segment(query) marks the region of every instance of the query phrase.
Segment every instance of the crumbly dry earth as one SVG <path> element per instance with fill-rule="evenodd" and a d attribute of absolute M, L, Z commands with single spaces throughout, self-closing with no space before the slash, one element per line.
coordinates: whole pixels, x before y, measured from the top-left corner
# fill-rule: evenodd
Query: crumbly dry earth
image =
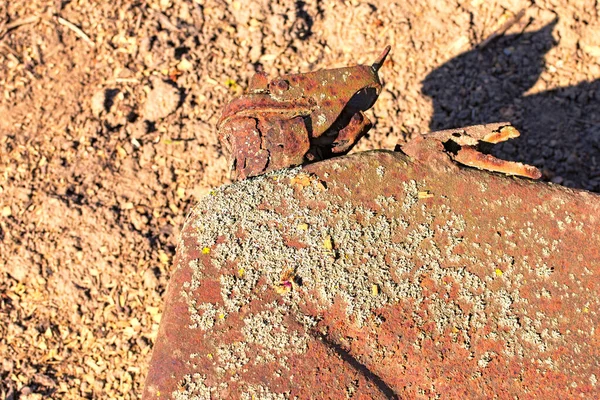
<path fill-rule="evenodd" d="M 495 150 L 501 156 L 534 164 L 542 169 L 546 180 L 600 192 L 600 4 L 595 0 L 483 0 L 411 2 L 399 1 L 191 0 L 115 1 L 23 0 L 0 3 L 0 316 L 0 399 L 79 398 L 138 398 L 161 315 L 162 300 L 179 231 L 189 208 L 213 187 L 226 182 L 227 163 L 216 138 L 215 124 L 225 103 L 242 92 L 254 72 L 261 69 L 271 75 L 372 62 L 387 43 L 393 50 L 381 73 L 386 86 L 372 112 L 376 125 L 357 150 L 394 147 L 395 142 L 432 129 L 503 120 L 512 121 L 524 136 Z M 522 7 L 527 14 L 502 37 L 479 50 L 473 49 Z"/>

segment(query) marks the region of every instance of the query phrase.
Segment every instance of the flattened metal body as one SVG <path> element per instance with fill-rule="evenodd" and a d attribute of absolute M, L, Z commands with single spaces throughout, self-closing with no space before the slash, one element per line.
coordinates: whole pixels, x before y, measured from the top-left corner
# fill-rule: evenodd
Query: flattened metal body
<path fill-rule="evenodd" d="M 219 188 L 200 203 L 189 217 L 182 234 L 144 394 L 144 399 L 239 398 L 436 398 L 596 398 L 600 396 L 600 197 L 592 193 L 456 166 L 440 148 L 440 142 L 426 140 L 407 155 L 397 152 L 369 152 L 328 160 L 300 169 L 279 171 Z"/>

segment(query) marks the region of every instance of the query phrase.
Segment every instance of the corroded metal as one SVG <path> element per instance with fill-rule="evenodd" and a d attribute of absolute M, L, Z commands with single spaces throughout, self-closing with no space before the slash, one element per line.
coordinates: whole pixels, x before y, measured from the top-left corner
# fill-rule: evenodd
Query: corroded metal
<path fill-rule="evenodd" d="M 346 154 L 371 127 L 371 123 L 363 112 L 372 107 L 383 87 L 377 74 L 390 49 L 389 45 L 371 66 L 361 65 L 344 68 L 324 70 L 309 73 L 285 75 L 269 81 L 265 73 L 258 73 L 252 78 L 247 93 L 235 99 L 227 105 L 218 124 L 219 138 L 231 156 L 231 178 L 235 180 L 257 175 L 269 171 L 327 158 L 334 154 Z"/>
<path fill-rule="evenodd" d="M 284 170 L 217 189 L 195 208 L 184 226 L 144 394 L 145 399 L 238 398 L 502 398 L 599 398 L 600 317 L 600 195 L 469 168 L 456 164 L 440 139 L 420 138 L 401 152 L 376 151 L 326 160 L 300 169 Z"/>
<path fill-rule="evenodd" d="M 455 161 L 461 164 L 484 170 L 534 179 L 538 179 L 543 175 L 536 167 L 517 162 L 502 160 L 491 155 L 483 153 L 478 150 L 480 143 L 496 144 L 520 136 L 519 131 L 507 122 L 484 124 L 433 132 L 416 138 L 407 144 L 403 145 L 398 145 L 397 150 L 401 149 L 410 156 L 416 147 L 418 152 L 423 140 L 434 140 L 443 145 L 448 155 Z"/>

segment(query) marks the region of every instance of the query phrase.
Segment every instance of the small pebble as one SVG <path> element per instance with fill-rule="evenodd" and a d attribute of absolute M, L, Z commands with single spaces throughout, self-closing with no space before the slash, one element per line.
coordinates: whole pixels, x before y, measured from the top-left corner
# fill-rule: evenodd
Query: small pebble
<path fill-rule="evenodd" d="M 104 110 L 105 112 L 105 90 L 100 90 L 93 95 L 91 101 L 91 110 L 94 116 L 98 117 Z"/>
<path fill-rule="evenodd" d="M 152 81 L 153 89 L 149 92 L 144 106 L 143 115 L 146 120 L 151 121 L 155 121 L 164 118 L 172 113 L 177 109 L 180 99 L 180 94 L 177 88 L 157 78 Z"/>
<path fill-rule="evenodd" d="M 569 164 L 577 164 L 579 161 L 578 157 L 575 154 L 571 153 L 568 157 L 566 161 Z"/>

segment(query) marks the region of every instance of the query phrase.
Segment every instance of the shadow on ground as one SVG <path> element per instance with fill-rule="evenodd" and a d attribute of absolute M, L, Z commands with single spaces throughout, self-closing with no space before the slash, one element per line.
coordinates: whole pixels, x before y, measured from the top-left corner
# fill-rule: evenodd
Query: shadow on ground
<path fill-rule="evenodd" d="M 546 178 L 571 187 L 600 191 L 600 80 L 580 83 L 576 85 L 531 94 L 527 93 L 536 83 L 546 67 L 544 59 L 546 54 L 556 43 L 552 35 L 557 20 L 537 31 L 504 36 L 481 49 L 475 49 L 457 56 L 430 73 L 422 83 L 422 92 L 433 99 L 434 111 L 430 125 L 431 131 L 469 125 L 502 121 L 510 121 L 523 133 L 520 138 L 495 146 L 493 153 L 503 158 L 532 164 L 542 169 Z"/>

